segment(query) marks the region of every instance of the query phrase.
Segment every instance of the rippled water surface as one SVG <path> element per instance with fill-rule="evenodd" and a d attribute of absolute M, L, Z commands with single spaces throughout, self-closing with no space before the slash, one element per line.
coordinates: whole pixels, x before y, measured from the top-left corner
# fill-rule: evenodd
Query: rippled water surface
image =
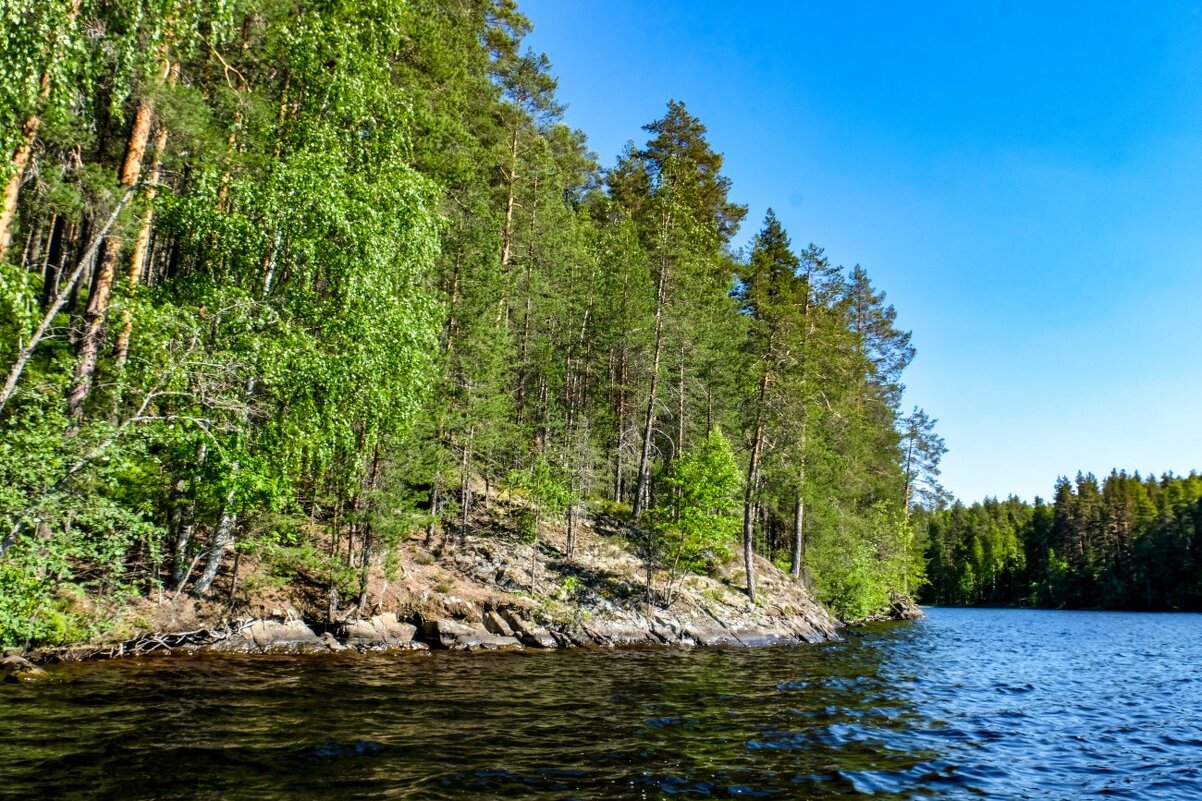
<path fill-rule="evenodd" d="M 1078 798 L 1202 799 L 1202 616 L 935 609 L 920 623 L 881 626 L 837 644 L 769 650 L 644 651 L 232 658 L 162 658 L 57 668 L 48 682 L 0 685 L 0 797 L 25 798 L 689 798 Z"/>

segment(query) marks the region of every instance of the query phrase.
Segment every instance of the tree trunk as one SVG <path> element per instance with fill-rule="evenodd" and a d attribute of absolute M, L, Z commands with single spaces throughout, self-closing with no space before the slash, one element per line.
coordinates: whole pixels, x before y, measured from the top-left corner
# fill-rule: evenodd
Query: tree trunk
<path fill-rule="evenodd" d="M 54 219 L 47 249 L 46 260 L 44 268 L 43 287 L 39 307 L 45 309 L 57 294 L 62 275 L 63 244 L 66 233 L 66 218 L 62 215 L 56 215 Z"/>
<path fill-rule="evenodd" d="M 567 529 L 566 556 L 568 560 L 573 560 L 575 549 L 575 503 L 570 503 L 567 510 Z"/>
<path fill-rule="evenodd" d="M 35 113 L 25 121 L 22 131 L 22 141 L 15 150 L 10 161 L 10 176 L 5 186 L 0 211 L 0 260 L 4 257 L 12 241 L 13 228 L 21 185 L 32 154 L 33 148 L 41 122 L 40 116 Z M 38 99 L 43 101 L 49 97 L 50 82 L 48 72 L 42 75 L 42 89 Z"/>
<path fill-rule="evenodd" d="M 510 145 L 511 164 L 509 172 L 505 176 L 507 183 L 507 196 L 505 218 L 502 234 L 502 243 L 501 266 L 503 272 L 507 269 L 511 261 L 512 254 L 514 209 L 516 205 L 517 155 L 519 136 L 519 127 L 515 124 Z"/>
<path fill-rule="evenodd" d="M 186 581 L 189 562 L 188 555 L 195 526 L 196 486 L 198 482 L 198 477 L 207 457 L 207 443 L 202 442 L 198 446 L 195 471 L 186 486 L 182 477 L 177 485 L 177 502 L 172 513 L 176 537 L 173 576 L 177 592 L 182 589 Z"/>
<path fill-rule="evenodd" d="M 683 339 L 680 348 L 680 358 L 678 380 L 678 427 L 676 449 L 676 457 L 683 455 L 685 448 L 685 390 L 686 386 L 685 345 Z"/>
<path fill-rule="evenodd" d="M 464 545 L 466 541 L 471 501 L 470 490 L 469 471 L 472 445 L 474 438 L 474 426 L 469 431 L 468 443 L 463 447 L 461 462 L 461 516 L 459 538 L 460 546 Z"/>
<path fill-rule="evenodd" d="M 42 122 L 40 114 L 51 95 L 51 77 L 48 69 L 41 74 L 36 110 L 26 120 L 22 127 L 22 140 L 10 158 L 10 174 L 0 202 L 0 259 L 2 259 L 11 243 L 18 199 L 21 185 L 33 151 L 33 147 Z M 65 26 L 54 33 L 48 48 L 50 59 L 58 59 L 57 44 L 75 24 L 83 0 L 73 0 Z"/>
<path fill-rule="evenodd" d="M 106 241 L 103 256 L 94 279 L 94 290 L 89 297 L 73 384 L 68 397 L 69 416 L 77 423 L 82 420 L 84 406 L 92 387 L 106 314 L 110 303 L 114 277 L 122 248 L 121 238 L 110 235 Z M 127 190 L 138 182 L 148 141 L 153 113 L 153 103 L 148 98 L 142 100 L 135 115 L 120 173 L 120 185 Z"/>
<path fill-rule="evenodd" d="M 434 475 L 430 501 L 430 517 L 427 523 L 424 542 L 424 546 L 428 548 L 433 544 L 434 533 L 439 511 L 442 474 L 439 472 Z"/>
<path fill-rule="evenodd" d="M 233 510 L 233 505 L 235 494 L 234 490 L 230 489 L 227 494 L 222 514 L 214 534 L 214 538 L 205 569 L 193 589 L 193 594 L 199 597 L 208 592 L 218 572 L 226 550 L 234 541 L 234 533 L 237 522 L 237 515 Z M 233 468 L 237 469 L 237 463 L 234 463 Z"/>
<path fill-rule="evenodd" d="M 793 531 L 792 553 L 790 573 L 795 578 L 800 578 L 804 556 L 804 503 L 799 490 L 795 505 Z"/>
<path fill-rule="evenodd" d="M 763 423 L 757 419 L 748 466 L 745 490 L 742 536 L 744 555 L 744 563 L 747 580 L 747 593 L 750 600 L 755 601 L 754 550 L 753 538 L 756 509 L 755 494 L 759 471 L 759 463 L 763 440 Z M 755 414 L 760 417 L 765 398 L 769 375 L 765 372 L 760 381 L 759 393 L 759 408 Z"/>
<path fill-rule="evenodd" d="M 371 552 L 373 545 L 373 533 L 370 514 L 362 524 L 362 538 L 359 583 L 359 594 L 357 607 L 360 615 L 367 606 L 371 561 Z M 371 467 L 367 483 L 367 491 L 373 494 L 378 487 L 381 463 L 379 443 L 374 446 Z"/>
<path fill-rule="evenodd" d="M 160 166 L 163 153 L 166 146 L 168 131 L 166 127 L 160 123 L 156 132 L 145 194 L 146 207 L 131 258 L 127 278 L 128 290 L 132 298 L 135 292 L 145 268 L 150 242 L 154 211 L 153 204 L 161 174 Z M 122 317 L 122 323 L 117 343 L 116 365 L 118 372 L 122 371 L 126 362 L 133 323 L 132 310 L 126 309 Z M 163 78 L 173 84 L 177 81 L 180 65 L 165 62 Z"/>
<path fill-rule="evenodd" d="M 90 244 L 81 256 L 67 283 L 57 294 L 28 343 L 23 348 L 18 344 L 17 357 L 7 377 L 4 387 L 0 391 L 0 413 L 14 392 L 17 383 L 25 367 L 36 348 L 44 338 L 54 319 L 72 295 L 84 271 L 95 258 L 100 243 L 106 236 L 132 194 L 132 190 L 127 189 L 96 238 Z"/>
<path fill-rule="evenodd" d="M 632 510 L 632 517 L 637 520 L 644 510 L 649 474 L 649 466 L 658 383 L 663 341 L 663 323 L 668 267 L 663 263 L 660 272 L 657 293 L 655 341 L 647 406 L 643 429 L 643 437 Z"/>

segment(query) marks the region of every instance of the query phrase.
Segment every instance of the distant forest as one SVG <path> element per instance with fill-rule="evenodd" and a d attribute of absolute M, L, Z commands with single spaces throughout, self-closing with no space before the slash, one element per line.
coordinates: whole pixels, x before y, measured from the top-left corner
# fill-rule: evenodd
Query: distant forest
<path fill-rule="evenodd" d="M 1100 484 L 1094 475 L 1078 475 L 1073 482 L 1063 477 L 1054 488 L 1051 503 L 991 499 L 968 506 L 959 503 L 929 516 L 927 579 L 923 597 L 929 603 L 960 605 L 982 604 L 1141 610 L 1202 610 L 1202 475 L 1150 477 L 1114 471 Z"/>
<path fill-rule="evenodd" d="M 865 268 L 834 265 L 818 246 L 796 247 L 770 212 L 746 251 L 734 245 L 745 216 L 702 121 L 673 100 L 613 165 L 600 166 L 582 133 L 565 126 L 550 62 L 522 44 L 532 26 L 511 0 L 227 0 L 44 0 L 0 4 L 0 134 L 6 159 L 0 241 L 0 644 L 74 640 L 123 599 L 159 591 L 205 596 L 247 556 L 328 587 L 332 609 L 364 604 L 369 570 L 387 570 L 399 541 L 418 535 L 452 551 L 490 492 L 503 488 L 531 504 L 524 535 L 537 539 L 539 519 L 572 524 L 585 507 L 626 518 L 649 533 L 641 546 L 650 565 L 705 565 L 739 542 L 806 579 L 826 603 L 851 618 L 872 613 L 921 582 L 922 550 L 909 509 L 939 497 L 938 460 L 944 448 L 923 410 L 902 408 L 902 375 L 915 349 Z M 692 491 L 721 474 L 724 498 Z M 756 595 L 751 558 L 747 558 L 747 593 Z"/>

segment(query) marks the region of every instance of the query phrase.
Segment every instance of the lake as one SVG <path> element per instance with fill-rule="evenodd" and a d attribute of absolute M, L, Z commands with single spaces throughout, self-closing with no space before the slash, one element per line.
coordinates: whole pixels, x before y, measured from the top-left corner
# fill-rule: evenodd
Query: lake
<path fill-rule="evenodd" d="M 847 798 L 1182 799 L 1202 797 L 1202 615 L 959 609 L 930 609 L 925 621 L 851 631 L 844 642 L 784 649 L 576 651 L 543 653 L 163 658 L 56 667 L 47 682 L 0 685 L 0 797 L 152 799 L 531 798 Z"/>

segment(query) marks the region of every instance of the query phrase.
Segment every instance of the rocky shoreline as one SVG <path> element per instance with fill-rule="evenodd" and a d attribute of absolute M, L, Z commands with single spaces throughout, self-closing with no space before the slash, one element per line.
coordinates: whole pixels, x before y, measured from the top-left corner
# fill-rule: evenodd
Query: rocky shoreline
<path fill-rule="evenodd" d="M 554 650 L 564 648 L 665 647 L 774 647 L 837 641 L 843 624 L 827 616 L 820 618 L 771 610 L 727 621 L 712 618 L 707 622 L 658 610 L 647 616 L 636 612 L 564 628 L 539 623 L 518 608 L 485 609 L 479 619 L 417 616 L 412 623 L 390 612 L 348 621 L 330 628 L 289 616 L 290 611 L 277 610 L 277 616 L 240 619 L 218 628 L 178 632 L 149 633 L 115 644 L 37 650 L 24 654 L 10 653 L 0 659 L 0 681 L 36 680 L 46 675 L 42 665 L 103 659 L 202 654 L 301 654 L 389 652 Z M 851 624 L 922 618 L 922 612 L 911 601 L 899 599 L 889 614 Z"/>
<path fill-rule="evenodd" d="M 700 620 L 688 615 L 655 610 L 648 616 L 635 611 L 563 627 L 538 622 L 525 610 L 514 608 L 485 609 L 478 619 L 417 615 L 411 623 L 390 612 L 348 621 L 329 628 L 283 613 L 270 617 L 245 618 L 217 628 L 178 632 L 149 633 L 114 644 L 37 650 L 24 654 L 11 653 L 0 662 L 0 679 L 25 679 L 40 676 L 39 665 L 113 658 L 213 653 L 236 654 L 311 654 L 345 652 L 389 652 L 545 650 L 564 648 L 604 648 L 646 646 L 695 647 L 753 647 L 782 646 L 838 640 L 839 624 L 826 616 L 816 618 L 773 610 L 731 620 Z"/>
<path fill-rule="evenodd" d="M 769 561 L 755 556 L 760 593 L 756 604 L 742 591 L 741 555 L 737 554 L 708 575 L 655 576 L 655 595 L 647 593 L 645 566 L 631 551 L 621 530 L 590 519 L 580 532 L 580 544 L 571 559 L 565 555 L 563 531 L 544 526 L 537 546 L 524 545 L 496 536 L 473 536 L 434 545 L 414 539 L 401 547 L 400 571 L 405 580 L 390 582 L 375 576 L 365 605 L 338 610 L 297 581 L 271 592 L 249 593 L 238 604 L 223 604 L 182 596 L 143 602 L 126 612 L 132 623 L 124 634 L 104 642 L 1 655 L 0 680 L 36 678 L 41 664 L 171 654 L 309 654 L 359 652 L 499 651 L 631 647 L 757 647 L 808 644 L 840 639 L 839 629 L 845 625 L 815 601 L 806 584 L 780 571 Z M 909 599 L 896 597 L 891 608 L 869 620 L 913 620 L 923 614 Z"/>

